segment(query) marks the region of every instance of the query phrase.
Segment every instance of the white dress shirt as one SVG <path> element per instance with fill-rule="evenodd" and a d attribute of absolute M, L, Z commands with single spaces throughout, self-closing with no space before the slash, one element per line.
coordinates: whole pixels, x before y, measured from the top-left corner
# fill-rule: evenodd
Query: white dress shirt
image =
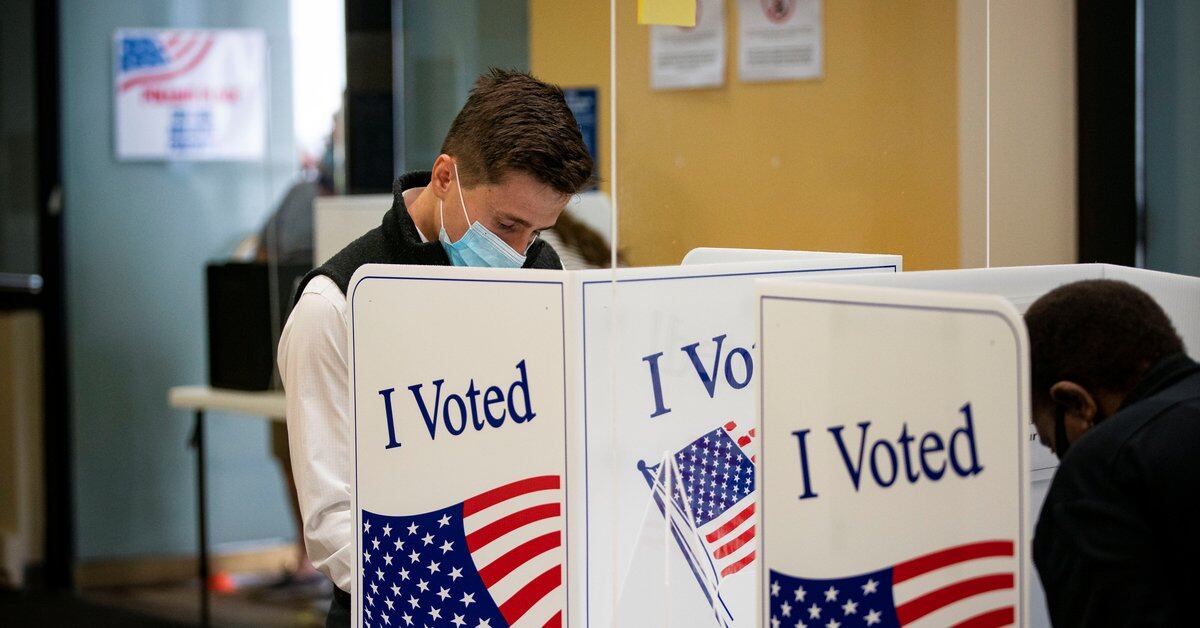
<path fill-rule="evenodd" d="M 277 360 L 286 395 L 286 412 L 292 469 L 300 505 L 306 551 L 314 567 L 326 575 L 343 591 L 351 591 L 354 553 L 352 507 L 352 420 L 350 414 L 348 350 L 349 322 L 346 296 L 328 276 L 316 276 L 307 283 L 281 334 Z"/>
<path fill-rule="evenodd" d="M 306 284 L 281 333 L 277 359 L 286 399 L 286 414 L 292 469 L 301 512 L 306 553 L 313 566 L 327 576 L 343 591 L 350 592 L 353 573 L 355 523 L 352 511 L 353 441 L 348 362 L 349 314 L 346 296 L 331 278 L 319 274 Z M 424 188 L 411 188 L 403 192 L 404 203 L 410 206 Z M 421 243 L 429 240 L 418 230 Z"/>

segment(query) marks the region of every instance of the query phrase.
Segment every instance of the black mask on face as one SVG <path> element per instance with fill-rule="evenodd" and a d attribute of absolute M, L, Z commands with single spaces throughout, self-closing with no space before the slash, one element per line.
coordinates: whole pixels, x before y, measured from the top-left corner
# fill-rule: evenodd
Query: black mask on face
<path fill-rule="evenodd" d="M 1066 431 L 1065 420 L 1065 414 L 1066 410 L 1061 406 L 1056 406 L 1055 411 L 1055 431 L 1054 452 L 1061 462 L 1070 446 Z"/>

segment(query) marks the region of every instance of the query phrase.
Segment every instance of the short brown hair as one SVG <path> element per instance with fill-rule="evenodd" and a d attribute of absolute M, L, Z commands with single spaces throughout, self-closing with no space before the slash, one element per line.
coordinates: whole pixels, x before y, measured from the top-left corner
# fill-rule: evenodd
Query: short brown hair
<path fill-rule="evenodd" d="M 442 152 L 460 159 L 459 170 L 465 182 L 495 184 L 512 171 L 523 172 L 563 194 L 574 194 L 588 186 L 592 181 L 593 163 L 576 122 L 559 87 L 540 81 L 527 73 L 493 68 L 478 78 L 465 104 L 453 122 L 442 146 Z"/>

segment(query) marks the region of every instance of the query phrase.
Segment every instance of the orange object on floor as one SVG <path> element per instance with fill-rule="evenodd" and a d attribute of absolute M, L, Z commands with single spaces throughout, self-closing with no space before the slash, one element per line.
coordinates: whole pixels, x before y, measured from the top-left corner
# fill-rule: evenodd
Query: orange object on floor
<path fill-rule="evenodd" d="M 208 586 L 209 590 L 215 593 L 222 594 L 235 593 L 238 589 L 238 585 L 235 579 L 227 572 L 217 572 L 209 576 Z"/>

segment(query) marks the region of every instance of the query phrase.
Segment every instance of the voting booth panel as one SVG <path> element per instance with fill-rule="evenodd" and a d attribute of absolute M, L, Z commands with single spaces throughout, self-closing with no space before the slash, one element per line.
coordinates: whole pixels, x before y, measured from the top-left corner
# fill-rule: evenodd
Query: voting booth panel
<path fill-rule="evenodd" d="M 1020 314 L 1004 299 L 993 296 L 926 292 L 803 282 L 764 281 L 759 283 L 762 445 L 760 503 L 760 610 L 764 626 L 823 625 L 925 626 L 1025 624 L 1028 581 L 1028 467 L 1025 440 L 1029 419 L 1028 343 Z"/>
<path fill-rule="evenodd" d="M 900 271 L 901 259 L 894 256 L 826 256 L 816 259 L 571 272 L 365 265 L 353 278 L 350 293 L 352 390 L 355 431 L 355 517 L 358 528 L 354 599 L 356 625 L 407 625 L 406 617 L 421 625 L 613 625 L 752 625 L 754 618 L 753 508 L 754 492 L 754 280 L 761 277 Z M 663 490 L 698 485 L 700 476 L 674 458 L 707 437 L 720 439 L 722 451 L 742 477 L 727 486 L 721 505 L 671 497 Z M 737 531 L 720 543 L 707 539 L 718 527 Z M 747 549 L 729 560 L 733 541 Z M 654 570 L 634 559 L 648 557 Z"/>
<path fill-rule="evenodd" d="M 1194 359 L 1200 359 L 1200 278 L 1104 264 L 1047 265 L 1046 266 L 911 272 L 893 275 L 867 275 L 822 278 L 821 282 L 898 288 L 997 295 L 1003 297 L 1022 313 L 1042 295 L 1064 284 L 1087 279 L 1115 279 L 1129 282 L 1150 294 L 1164 309 L 1184 341 L 1187 352 Z M 1027 428 L 1030 472 L 1030 516 L 1035 521 L 1051 482 L 1058 462 L 1052 451 L 1040 444 L 1033 429 Z M 1029 626 L 1037 628 L 1050 626 L 1041 588 L 1037 583 L 1037 575 L 1031 564 L 1026 567 L 1031 574 Z"/>
<path fill-rule="evenodd" d="M 554 624 L 567 609 L 566 550 L 570 533 L 564 523 L 567 511 L 567 410 L 565 301 L 567 276 L 555 271 L 501 271 L 470 273 L 437 267 L 364 266 L 353 278 L 351 293 L 351 379 L 355 432 L 355 510 L 357 521 L 356 625 L 406 625 L 410 620 L 441 625 L 471 619 L 471 625 Z"/>
<path fill-rule="evenodd" d="M 824 254 L 769 261 L 694 265 L 675 268 L 619 269 L 614 283 L 607 272 L 582 273 L 580 288 L 585 485 L 585 545 L 582 554 L 588 565 L 587 624 L 591 626 L 631 625 L 678 626 L 752 626 L 756 563 L 754 514 L 756 438 L 754 281 L 759 278 L 899 272 L 903 261 L 897 256 Z"/>

